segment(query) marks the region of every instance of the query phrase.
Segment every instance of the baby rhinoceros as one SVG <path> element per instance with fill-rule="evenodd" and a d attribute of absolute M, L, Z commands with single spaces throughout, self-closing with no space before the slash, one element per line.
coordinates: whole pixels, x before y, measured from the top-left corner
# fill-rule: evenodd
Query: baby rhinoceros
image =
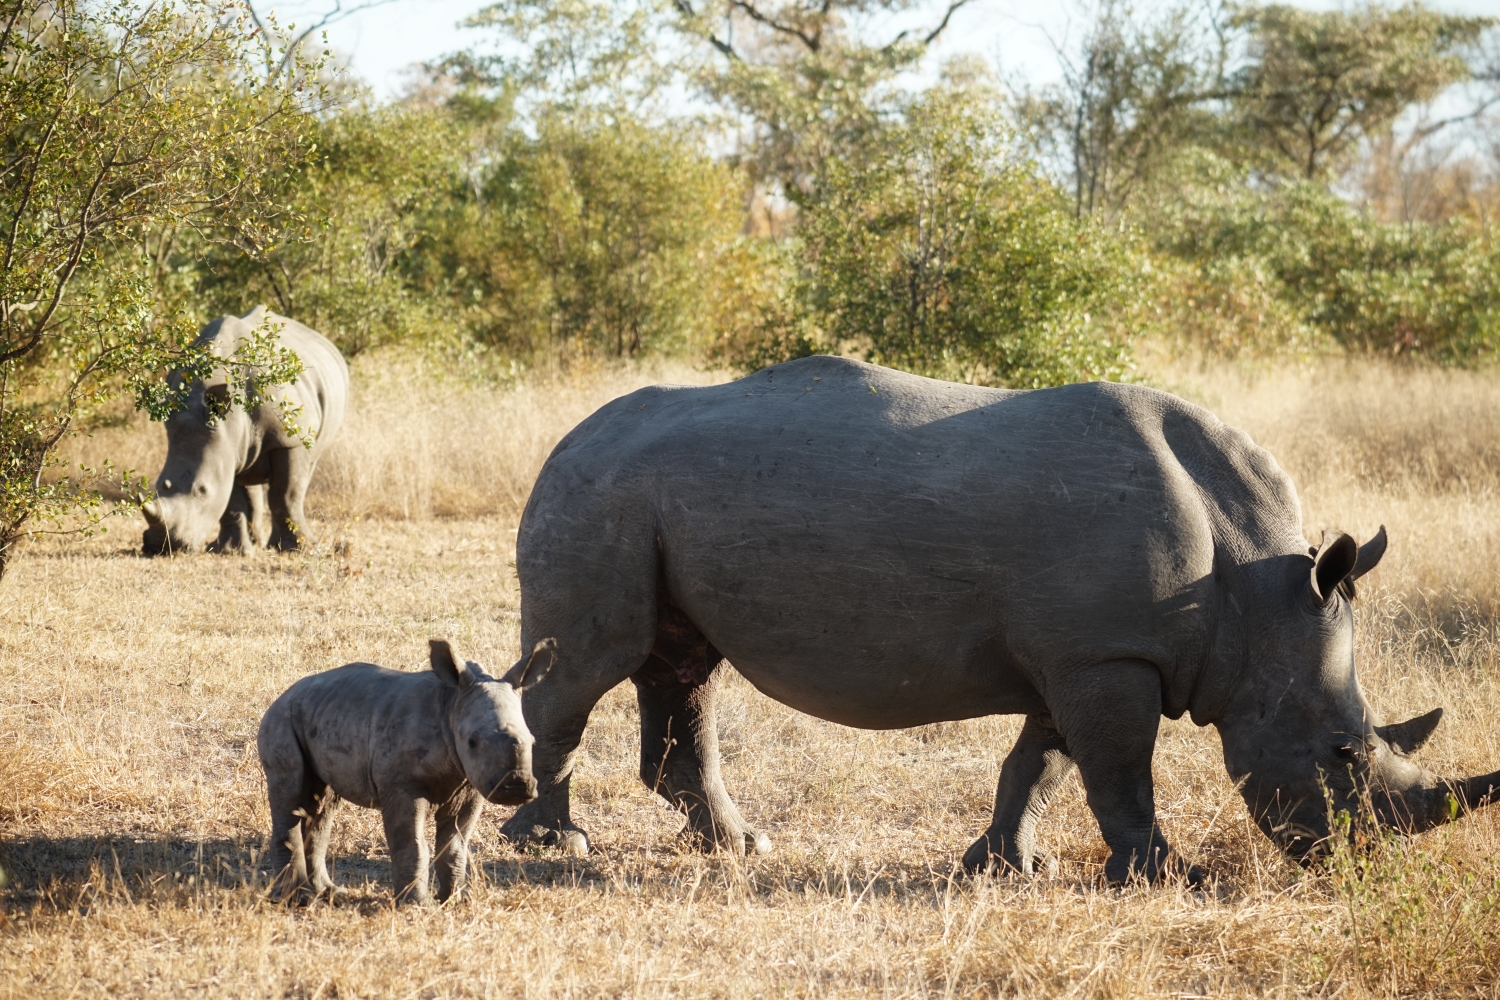
<path fill-rule="evenodd" d="M 531 767 L 533 739 L 523 718 L 520 694 L 550 670 L 556 642 L 546 638 L 501 678 L 490 677 L 480 666 L 457 657 L 445 639 L 430 639 L 431 672 L 403 672 L 356 662 L 301 679 L 280 695 L 263 716 L 257 746 L 267 782 L 272 824 L 270 855 L 275 899 L 310 899 L 333 889 L 326 862 L 331 818 L 340 799 L 382 811 L 397 902 L 426 903 L 429 899 L 427 825 L 430 814 L 436 821 L 438 900 L 446 900 L 461 889 L 467 871 L 468 845 L 485 801 L 514 806 L 534 800 L 537 790 Z"/>

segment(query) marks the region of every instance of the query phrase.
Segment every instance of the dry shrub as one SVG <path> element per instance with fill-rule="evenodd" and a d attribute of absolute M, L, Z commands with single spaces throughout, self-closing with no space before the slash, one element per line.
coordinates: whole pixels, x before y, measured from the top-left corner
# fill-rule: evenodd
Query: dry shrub
<path fill-rule="evenodd" d="M 1097 884 L 1106 852 L 1075 777 L 1042 823 L 1042 845 L 1061 861 L 1054 876 L 973 883 L 954 874 L 959 856 L 988 821 L 998 769 L 1020 720 L 992 717 L 889 732 L 854 731 L 790 711 L 727 674 L 720 717 L 727 783 L 749 819 L 772 833 L 776 853 L 747 861 L 683 851 L 679 819 L 636 779 L 639 733 L 630 685 L 609 693 L 592 714 L 574 777 L 575 814 L 597 849 L 585 860 L 510 849 L 495 836 L 505 811 L 491 808 L 481 826 L 476 882 L 467 900 L 425 912 L 392 912 L 378 814 L 346 808 L 333 829 L 334 878 L 350 891 L 335 905 L 288 911 L 264 902 L 267 815 L 253 737 L 261 710 L 296 677 L 356 658 L 419 669 L 429 634 L 448 634 L 471 659 L 508 664 L 519 640 L 513 532 L 526 485 L 549 447 L 596 403 L 658 376 L 633 368 L 487 387 L 443 374 L 384 369 L 378 359 L 356 367 L 357 408 L 345 445 L 324 467 L 312 510 L 345 545 L 296 556 L 137 558 L 138 522 L 101 539 L 38 541 L 0 588 L 0 865 L 12 876 L 0 906 L 0 996 L 489 997 L 1111 997 L 1214 996 L 1448 997 L 1500 995 L 1500 816 L 1488 814 L 1309 873 L 1285 862 L 1253 827 L 1225 772 L 1215 733 L 1164 720 L 1156 757 L 1158 815 L 1170 840 L 1214 877 L 1212 891 Z M 1482 377 L 1343 365 L 1306 372 L 1170 368 L 1161 377 L 1266 442 L 1302 486 L 1309 534 L 1327 524 L 1367 536 L 1385 522 L 1393 540 L 1385 564 L 1360 586 L 1355 653 L 1372 703 L 1391 719 L 1444 704 L 1450 713 L 1419 759 L 1439 773 L 1475 773 L 1500 763 L 1495 469 L 1485 432 L 1500 403 Z M 143 437 L 111 429 L 123 454 Z"/>

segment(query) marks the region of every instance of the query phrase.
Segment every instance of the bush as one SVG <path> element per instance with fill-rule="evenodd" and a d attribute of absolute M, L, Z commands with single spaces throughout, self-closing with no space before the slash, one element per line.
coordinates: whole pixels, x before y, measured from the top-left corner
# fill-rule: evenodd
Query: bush
<path fill-rule="evenodd" d="M 452 116 L 440 109 L 398 105 L 374 109 L 355 107 L 312 125 L 310 139 L 319 152 L 302 166 L 277 177 L 280 201 L 312 224 L 263 247 L 241 240 L 227 245 L 179 247 L 196 278 L 191 302 L 204 320 L 225 313 L 241 314 L 261 301 L 327 335 L 349 358 L 386 343 L 423 343 L 454 338 L 458 316 L 447 299 L 413 283 L 414 253 L 458 174 L 462 133 Z"/>
<path fill-rule="evenodd" d="M 1293 339 L 1306 340 L 1299 327 L 1350 350 L 1398 355 L 1419 354 L 1450 362 L 1472 361 L 1492 354 L 1500 340 L 1500 254 L 1493 225 L 1468 222 L 1395 224 L 1377 221 L 1315 183 L 1303 182 L 1263 190 L 1240 184 L 1202 183 L 1183 185 L 1176 200 L 1164 202 L 1149 225 L 1156 249 L 1183 266 L 1173 294 L 1181 301 L 1184 288 L 1201 287 L 1222 298 L 1240 296 L 1257 320 L 1271 316 L 1275 322 L 1245 325 L 1245 311 L 1225 310 L 1226 323 L 1189 325 L 1189 331 L 1230 353 L 1249 347 L 1275 351 Z M 1222 336 L 1236 322 L 1249 337 Z"/>
<path fill-rule="evenodd" d="M 819 349 L 862 349 L 871 360 L 923 374 L 978 383 L 1028 387 L 1120 377 L 1129 362 L 1124 337 L 1111 336 L 1111 320 L 1121 320 L 1138 299 L 1142 266 L 1119 235 L 1073 216 L 1063 195 L 1030 164 L 1014 155 L 1008 135 L 985 102 L 968 90 L 940 88 L 913 102 L 867 158 L 828 161 L 801 228 L 803 255 L 794 294 L 799 308 L 781 308 L 762 335 L 759 360 L 771 360 L 777 346 L 789 357 Z"/>
<path fill-rule="evenodd" d="M 478 185 L 461 191 L 428 251 L 432 273 L 449 275 L 470 332 L 480 341 L 520 356 L 546 351 L 623 357 L 652 352 L 700 352 L 719 334 L 721 324 L 732 329 L 748 308 L 742 297 L 758 288 L 758 256 L 745 248 L 739 232 L 743 214 L 733 175 L 702 153 L 694 137 L 664 126 L 652 127 L 626 118 L 604 119 L 581 113 L 547 115 L 532 136 L 515 127 L 500 134 Z"/>

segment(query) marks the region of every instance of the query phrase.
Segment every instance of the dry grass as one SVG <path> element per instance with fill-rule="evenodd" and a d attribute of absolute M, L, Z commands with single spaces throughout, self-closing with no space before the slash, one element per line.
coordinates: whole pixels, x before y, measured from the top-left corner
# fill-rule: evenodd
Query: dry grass
<path fill-rule="evenodd" d="M 1214 733 L 1166 723 L 1157 756 L 1161 819 L 1171 839 L 1218 878 L 1214 892 L 1096 886 L 1105 851 L 1075 782 L 1044 823 L 1044 843 L 1064 860 L 1054 878 L 974 883 L 953 878 L 957 857 L 986 823 L 999 764 L 1019 725 L 1004 717 L 880 734 L 843 729 L 783 709 L 731 675 L 722 719 L 727 781 L 750 819 L 772 831 L 777 852 L 745 863 L 678 850 L 678 819 L 635 780 L 636 728 L 628 685 L 595 710 L 575 782 L 576 812 L 598 849 L 586 860 L 516 852 L 496 842 L 497 808 L 483 821 L 479 884 L 465 901 L 421 913 L 391 910 L 377 814 L 348 809 L 335 830 L 335 878 L 352 890 L 341 904 L 289 912 L 261 900 L 266 812 L 253 735 L 262 708 L 296 676 L 355 658 L 415 668 L 428 635 L 446 632 L 482 661 L 507 663 L 517 644 L 512 530 L 526 487 L 552 442 L 598 402 L 656 377 L 703 380 L 691 372 L 610 371 L 498 390 L 363 367 L 349 437 L 324 472 L 312 510 L 339 545 L 305 556 L 136 558 L 137 526 L 85 541 L 36 543 L 0 587 L 0 863 L 13 878 L 0 903 L 0 997 L 221 995 L 254 997 L 655 996 L 1494 996 L 1500 993 L 1500 823 L 1489 815 L 1378 853 L 1368 872 L 1306 875 L 1280 860 L 1253 829 L 1225 776 Z M 1211 406 L 1270 446 L 1303 486 L 1308 532 L 1336 524 L 1363 536 L 1387 523 L 1392 552 L 1362 592 L 1358 654 L 1374 702 L 1393 715 L 1445 704 L 1451 713 L 1422 760 L 1439 770 L 1473 771 L 1500 760 L 1500 636 L 1496 636 L 1500 389 L 1489 379 L 1357 367 L 1251 377 L 1226 371 L 1166 370 L 1159 379 Z M 159 439 L 130 428 L 99 433 L 89 445 L 154 471 Z"/>

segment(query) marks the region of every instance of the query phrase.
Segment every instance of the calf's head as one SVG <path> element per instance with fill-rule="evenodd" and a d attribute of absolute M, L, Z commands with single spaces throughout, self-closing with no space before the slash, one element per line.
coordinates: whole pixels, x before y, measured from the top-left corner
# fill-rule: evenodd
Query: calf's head
<path fill-rule="evenodd" d="M 555 640 L 548 639 L 538 643 L 530 655 L 521 659 L 500 679 L 489 676 L 480 666 L 456 656 L 446 639 L 433 639 L 429 641 L 431 668 L 441 681 L 455 689 L 447 720 L 454 750 L 467 780 L 490 802 L 514 806 L 534 800 L 538 791 L 531 767 L 533 739 L 522 713 L 521 693 L 541 679 L 550 668 L 555 655 Z"/>
<path fill-rule="evenodd" d="M 1318 855 L 1330 833 L 1330 816 L 1345 811 L 1361 820 L 1405 833 L 1419 832 L 1448 821 L 1500 795 L 1500 774 L 1445 781 L 1406 758 L 1430 737 L 1442 714 L 1441 708 L 1403 723 L 1382 726 L 1364 699 L 1355 672 L 1352 607 L 1355 580 L 1377 564 L 1387 546 L 1384 528 L 1362 548 L 1344 533 L 1328 533 L 1310 557 L 1288 556 L 1262 564 L 1243 616 L 1244 652 L 1239 677 L 1218 721 L 1227 765 L 1260 828 L 1290 856 L 1304 862 Z"/>
<path fill-rule="evenodd" d="M 155 484 L 157 497 L 141 509 L 148 523 L 142 539 L 143 552 L 150 555 L 199 550 L 216 542 L 219 536 L 221 519 L 227 507 L 244 447 L 243 423 L 248 419 L 242 411 L 228 409 L 228 387 L 221 382 L 193 389 L 185 408 L 171 415 L 166 422 L 168 454 Z"/>

